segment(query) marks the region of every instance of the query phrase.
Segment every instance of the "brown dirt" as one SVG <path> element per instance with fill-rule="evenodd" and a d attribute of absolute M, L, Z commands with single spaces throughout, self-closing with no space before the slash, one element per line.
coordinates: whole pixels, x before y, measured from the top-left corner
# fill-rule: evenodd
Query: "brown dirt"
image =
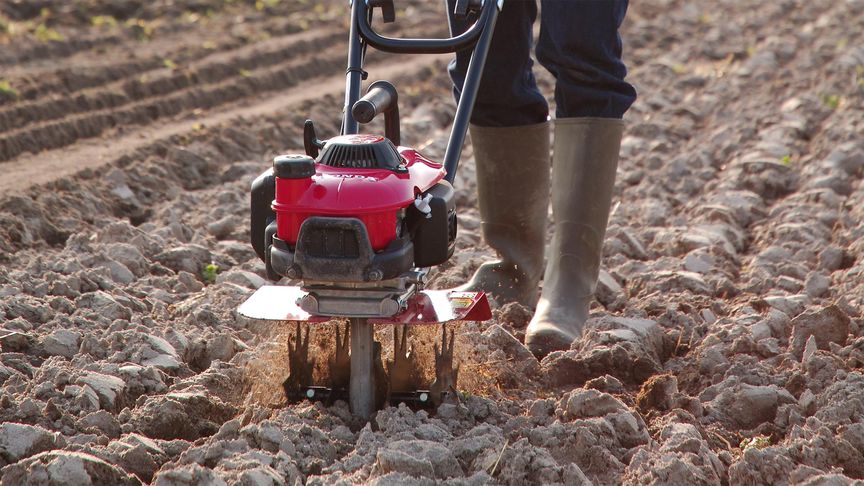
<path fill-rule="evenodd" d="M 41 1 L 0 3 L 0 441 L 0 484 L 43 479 L 73 484 L 81 471 L 97 484 L 266 484 L 401 483 L 490 484 L 848 484 L 864 478 L 864 322 L 862 316 L 864 258 L 864 108 L 864 2 L 655 1 L 633 2 L 623 32 L 626 59 L 640 98 L 630 111 L 605 249 L 601 285 L 586 334 L 569 349 L 537 362 L 521 344 L 530 310 L 511 305 L 497 310 L 491 322 L 458 325 L 461 403 L 444 405 L 434 414 L 395 406 L 380 411 L 369 428 L 351 417 L 345 404 L 284 404 L 279 386 L 288 373 L 286 345 L 294 327 L 251 322 L 236 315 L 235 308 L 263 281 L 263 268 L 248 244 L 248 186 L 275 154 L 300 151 L 303 119 L 312 118 L 325 137 L 338 131 L 344 81 L 345 1 Z M 370 52 L 370 80 L 388 78 L 399 85 L 405 143 L 441 158 L 453 113 L 443 56 L 400 58 Z M 460 231 L 455 258 L 437 270 L 434 287 L 461 284 L 491 252 L 481 241 L 470 145 L 457 178 Z M 444 31 L 438 3 L 398 2 L 406 12 L 390 34 L 433 35 Z M 324 381 L 333 329 L 323 326 L 313 331 L 317 379 Z M 431 381 L 431 348 L 439 329 L 419 328 L 411 338 Z M 392 354 L 392 329 L 377 330 L 386 355 Z M 554 80 L 537 68 L 541 87 L 551 95 Z M 203 268 L 213 262 L 220 268 L 215 282 L 207 281 Z"/>

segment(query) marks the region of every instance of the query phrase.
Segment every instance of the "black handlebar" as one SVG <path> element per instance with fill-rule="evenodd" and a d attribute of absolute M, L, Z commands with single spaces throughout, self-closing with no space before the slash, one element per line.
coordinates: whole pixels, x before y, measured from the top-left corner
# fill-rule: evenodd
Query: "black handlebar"
<path fill-rule="evenodd" d="M 385 117 L 385 136 L 398 146 L 401 142 L 398 102 L 398 94 L 396 89 L 390 82 L 381 80 L 373 83 L 369 86 L 366 94 L 353 105 L 352 113 L 355 120 L 364 124 L 371 122 L 376 116 L 383 113 Z"/>
<path fill-rule="evenodd" d="M 377 81 L 369 86 L 366 94 L 354 104 L 352 111 L 356 120 L 361 123 L 368 123 L 377 115 L 388 111 L 398 103 L 398 95 L 395 88 L 391 83 L 384 81 Z"/>
<path fill-rule="evenodd" d="M 359 13 L 357 20 L 359 31 L 366 42 L 371 46 L 379 50 L 392 53 L 415 54 L 438 54 L 456 52 L 474 45 L 479 38 L 490 16 L 497 7 L 494 0 L 484 0 L 480 2 L 476 0 L 464 0 L 457 4 L 457 10 L 466 14 L 470 10 L 476 9 L 479 3 L 480 17 L 467 31 L 457 36 L 443 39 L 429 39 L 409 38 L 399 39 L 382 36 L 374 31 L 370 23 L 370 17 L 366 0 L 353 0 L 358 3 Z"/>

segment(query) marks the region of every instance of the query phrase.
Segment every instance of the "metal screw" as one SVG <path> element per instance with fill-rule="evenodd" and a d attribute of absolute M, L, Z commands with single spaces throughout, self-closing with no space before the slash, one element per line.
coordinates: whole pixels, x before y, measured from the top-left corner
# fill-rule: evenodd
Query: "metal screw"
<path fill-rule="evenodd" d="M 295 264 L 290 264 L 287 268 L 285 272 L 285 276 L 290 279 L 298 279 L 301 277 L 302 273 L 299 267 Z"/>

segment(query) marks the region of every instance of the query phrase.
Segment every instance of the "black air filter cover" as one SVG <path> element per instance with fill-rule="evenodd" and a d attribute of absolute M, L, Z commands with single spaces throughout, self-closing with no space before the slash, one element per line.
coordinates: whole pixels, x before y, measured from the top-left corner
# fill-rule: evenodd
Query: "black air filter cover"
<path fill-rule="evenodd" d="M 384 169 L 399 171 L 404 170 L 403 159 L 391 141 L 383 137 L 374 135 L 346 135 L 329 139 L 317 159 L 318 163 L 332 167 L 347 168 Z"/>

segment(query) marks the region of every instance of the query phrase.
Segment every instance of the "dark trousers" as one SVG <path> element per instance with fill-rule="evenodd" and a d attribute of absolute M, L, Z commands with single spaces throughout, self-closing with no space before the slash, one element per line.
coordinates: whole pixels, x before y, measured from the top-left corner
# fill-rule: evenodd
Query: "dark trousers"
<path fill-rule="evenodd" d="M 555 97 L 557 118 L 586 117 L 621 118 L 636 99 L 635 89 L 625 81 L 626 68 L 622 60 L 622 43 L 618 30 L 626 14 L 629 0 L 541 0 L 541 29 L 536 48 L 537 60 L 556 78 Z M 544 96 L 539 91 L 533 74 L 530 53 L 533 43 L 533 27 L 538 11 L 536 0 L 506 0 L 497 22 L 471 122 L 481 126 L 516 126 L 540 123 L 547 119 L 549 108 Z M 457 99 L 470 61 L 470 51 L 463 51 L 450 63 L 449 70 Z M 475 20 L 459 21 L 451 19 L 453 31 L 463 33 Z M 454 0 L 448 0 L 452 12 Z"/>

